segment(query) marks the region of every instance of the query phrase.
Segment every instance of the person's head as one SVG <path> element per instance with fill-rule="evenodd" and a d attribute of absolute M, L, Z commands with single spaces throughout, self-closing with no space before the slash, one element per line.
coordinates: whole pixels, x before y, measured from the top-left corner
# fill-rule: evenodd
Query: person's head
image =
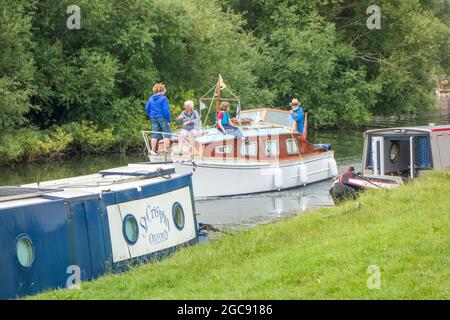
<path fill-rule="evenodd" d="M 160 83 L 156 83 L 152 88 L 153 93 L 156 94 L 160 93 L 165 94 L 166 90 L 165 86 L 163 85 L 165 84 Z"/>
<path fill-rule="evenodd" d="M 192 112 L 194 108 L 194 102 L 190 100 L 184 102 L 184 109 L 188 112 Z"/>
<path fill-rule="evenodd" d="M 293 99 L 290 104 L 291 106 L 294 110 L 298 108 L 300 105 L 301 107 L 301 100 L 297 99 Z"/>
<path fill-rule="evenodd" d="M 229 112 L 230 108 L 231 107 L 229 102 L 225 101 L 226 102 L 222 102 L 220 106 L 220 110 L 224 112 Z"/>

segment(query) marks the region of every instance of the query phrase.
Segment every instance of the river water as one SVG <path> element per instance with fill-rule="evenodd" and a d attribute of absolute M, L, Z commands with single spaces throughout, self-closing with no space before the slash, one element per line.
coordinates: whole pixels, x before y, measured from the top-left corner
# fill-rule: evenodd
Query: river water
<path fill-rule="evenodd" d="M 287 191 L 246 196 L 197 201 L 196 206 L 199 222 L 211 224 L 227 230 L 233 230 L 247 228 L 291 215 L 298 214 L 316 208 L 332 206 L 333 204 L 328 192 L 331 186 L 331 180 Z M 0 185 L 18 185 L 27 183 L 57 179 L 95 173 L 101 170 L 147 160 L 144 152 L 135 154 L 123 155 L 115 154 L 99 157 L 88 156 L 59 162 L 45 163 L 21 164 L 11 168 L 0 168 Z M 319 130 L 310 133 L 309 140 L 314 143 L 330 143 L 335 151 L 335 156 L 340 171 L 344 171 L 350 166 L 354 166 L 358 171 L 361 167 L 363 140 L 363 130 Z M 449 99 L 441 99 L 441 108 L 419 115 L 411 115 L 396 117 L 376 117 L 367 129 L 400 126 L 426 125 L 430 123 L 441 124 L 450 124 Z"/>

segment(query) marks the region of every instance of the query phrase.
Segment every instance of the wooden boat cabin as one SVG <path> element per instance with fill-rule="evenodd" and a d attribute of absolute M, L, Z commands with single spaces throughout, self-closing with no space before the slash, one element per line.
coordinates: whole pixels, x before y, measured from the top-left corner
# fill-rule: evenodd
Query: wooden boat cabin
<path fill-rule="evenodd" d="M 302 135 L 298 134 L 296 123 L 292 118 L 289 112 L 281 110 L 264 108 L 242 111 L 239 126 L 244 136 L 249 138 L 247 143 L 230 134 L 225 135 L 214 127 L 201 130 L 199 135 L 195 139 L 196 158 L 207 158 L 221 160 L 243 160 L 273 162 L 295 160 L 304 157 L 329 152 L 330 145 L 314 145 L 306 141 L 306 134 Z M 180 153 L 177 144 L 177 139 L 173 139 L 172 146 L 176 154 Z"/>
<path fill-rule="evenodd" d="M 149 156 L 150 162 L 166 161 L 171 160 L 175 165 L 177 172 L 184 173 L 193 172 L 194 195 L 196 199 L 241 195 L 282 190 L 302 186 L 334 177 L 338 175 L 337 165 L 330 145 L 315 145 L 308 142 L 306 134 L 299 134 L 290 113 L 286 111 L 265 108 L 242 111 L 239 126 L 244 139 L 238 138 L 230 134 L 224 134 L 215 127 L 200 130 L 193 144 L 195 152 L 193 156 L 189 156 L 188 143 L 183 144 L 183 150 L 179 150 L 177 137 L 172 138 L 172 146 L 171 159 L 161 159 Z M 148 137 L 149 132 L 143 132 L 147 148 L 149 148 Z M 219 178 L 221 183 L 216 183 Z"/>

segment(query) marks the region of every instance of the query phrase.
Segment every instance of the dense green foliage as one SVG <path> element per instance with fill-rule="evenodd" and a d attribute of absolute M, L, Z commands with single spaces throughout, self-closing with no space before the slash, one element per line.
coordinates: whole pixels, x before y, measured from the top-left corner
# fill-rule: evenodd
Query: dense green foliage
<path fill-rule="evenodd" d="M 435 98 L 431 95 L 437 86 L 432 77 L 436 71 L 449 77 L 450 2 L 437 0 L 431 1 L 408 0 L 400 1 L 385 0 L 375 2 L 381 9 L 381 30 L 369 30 L 366 23 L 369 16 L 365 11 L 374 1 L 336 0 L 313 1 L 267 0 L 224 0 L 225 7 L 230 5 L 236 12 L 243 13 L 247 23 L 245 28 L 264 41 L 269 62 L 258 77 L 264 86 L 276 94 L 276 104 L 281 105 L 289 96 L 296 95 L 304 97 L 305 105 L 319 125 L 332 126 L 337 124 L 345 126 L 362 124 L 373 114 L 397 114 L 409 112 L 420 112 L 435 105 Z"/>
<path fill-rule="evenodd" d="M 183 250 L 165 261 L 140 266 L 123 275 L 108 275 L 89 283 L 82 283 L 81 290 L 60 290 L 37 295 L 35 299 L 223 299 L 437 299 L 450 299 L 450 275 L 448 265 L 448 255 L 450 248 L 448 194 L 450 190 L 450 173 L 435 172 L 394 190 L 373 190 L 364 194 L 358 201 L 348 202 L 338 207 L 328 208 L 257 228 Z M 380 289 L 370 289 L 367 285 L 374 271 L 370 272 L 372 264 L 380 268 Z M 359 201 L 362 205 L 360 210 L 355 211 Z"/>
<path fill-rule="evenodd" d="M 139 144 L 139 131 L 150 126 L 143 109 L 153 83 L 159 81 L 166 82 L 174 115 L 180 111 L 183 100 L 201 95 L 207 91 L 221 73 L 229 85 L 241 98 L 244 108 L 269 106 L 285 108 L 290 97 L 301 97 L 312 120 L 319 127 L 358 126 L 368 122 L 373 114 L 395 114 L 420 111 L 433 106 L 433 76 L 449 76 L 450 5 L 444 0 L 379 1 L 382 11 L 382 30 L 369 30 L 366 25 L 368 1 L 340 0 L 313 1 L 269 0 L 219 0 L 213 1 L 191 0 L 79 0 L 76 4 L 81 8 L 81 30 L 69 30 L 65 24 L 70 15 L 66 10 L 74 1 L 0 0 L 0 162 L 28 160 L 62 155 L 68 151 L 99 152 L 128 149 Z"/>

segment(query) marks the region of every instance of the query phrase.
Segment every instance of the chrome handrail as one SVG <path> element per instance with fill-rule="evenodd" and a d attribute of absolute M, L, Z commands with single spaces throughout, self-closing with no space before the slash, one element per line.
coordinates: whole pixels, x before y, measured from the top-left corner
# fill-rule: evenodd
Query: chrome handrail
<path fill-rule="evenodd" d="M 197 154 L 203 157 L 203 156 L 185 137 L 179 134 L 173 133 L 168 133 L 157 131 L 141 131 L 141 132 L 143 136 L 148 155 L 150 155 L 151 148 L 151 144 L 149 140 L 149 135 L 154 134 L 158 134 L 162 135 L 165 140 L 166 136 L 173 137 L 179 138 L 181 137 L 186 144 Z M 167 159 L 168 151 L 165 145 L 164 146 L 164 150 L 166 154 L 166 161 Z"/>

